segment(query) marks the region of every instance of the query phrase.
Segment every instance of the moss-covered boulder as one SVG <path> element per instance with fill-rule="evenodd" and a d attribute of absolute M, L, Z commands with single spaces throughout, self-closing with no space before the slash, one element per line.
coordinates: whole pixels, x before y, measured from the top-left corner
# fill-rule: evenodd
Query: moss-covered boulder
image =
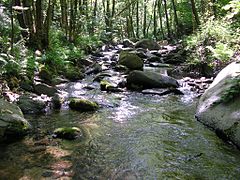
<path fill-rule="evenodd" d="M 142 89 L 161 88 L 171 88 L 169 87 L 175 88 L 179 87 L 177 80 L 169 76 L 168 76 L 153 72 L 146 72 L 140 71 L 134 70 L 136 71 L 132 71 L 127 78 L 127 87 L 130 89 L 135 89 L 139 90 Z"/>
<path fill-rule="evenodd" d="M 54 132 L 53 137 L 65 139 L 69 140 L 73 140 L 81 136 L 82 136 L 81 130 L 77 127 L 60 127 L 62 128 L 58 128 L 54 130 Z"/>
<path fill-rule="evenodd" d="M 152 40 L 148 39 L 144 39 L 139 41 L 135 44 L 135 48 L 141 48 L 151 50 L 159 50 L 161 48 L 159 44 L 156 42 Z"/>
<path fill-rule="evenodd" d="M 216 133 L 225 139 L 231 140 L 233 142 L 240 148 L 240 63 L 233 62 L 222 70 L 217 76 L 213 82 L 210 86 L 201 97 L 197 109 L 196 116 L 199 121 L 212 128 L 216 131 Z"/>
<path fill-rule="evenodd" d="M 99 105 L 95 102 L 89 100 L 78 98 L 71 98 L 69 103 L 69 107 L 72 109 L 85 112 L 90 111 L 94 111 L 98 109 L 99 107 Z"/>
<path fill-rule="evenodd" d="M 34 87 L 35 93 L 39 95 L 44 94 L 50 97 L 54 96 L 57 92 L 58 92 L 56 88 L 43 83 L 37 83 L 39 84 L 35 84 Z"/>
<path fill-rule="evenodd" d="M 40 78 L 46 82 L 47 83 L 51 83 L 52 77 L 53 79 L 53 74 L 51 70 L 47 67 L 43 66 L 43 68 L 42 66 L 39 72 L 39 78 Z"/>
<path fill-rule="evenodd" d="M 134 53 L 135 52 L 122 51 L 119 56 L 119 61 L 118 61 L 120 65 L 123 65 L 127 67 L 128 69 L 133 70 L 142 70 L 144 65 L 143 60 Z"/>
<path fill-rule="evenodd" d="M 0 141 L 7 140 L 9 137 L 13 138 L 18 137 L 25 134 L 30 127 L 29 123 L 25 120 L 22 112 L 19 107 L 6 101 L 2 99 L 0 99 Z"/>
<path fill-rule="evenodd" d="M 46 103 L 38 98 L 36 97 L 38 96 L 34 95 L 28 94 L 30 95 L 24 95 L 20 96 L 17 102 L 18 105 L 24 114 L 40 114 L 45 112 L 45 109 L 47 105 L 46 104 Z"/>
<path fill-rule="evenodd" d="M 84 74 L 80 71 L 82 70 L 78 68 L 71 65 L 72 66 L 67 66 L 64 73 L 63 74 L 65 77 L 71 81 L 73 81 L 80 80 L 84 78 Z"/>

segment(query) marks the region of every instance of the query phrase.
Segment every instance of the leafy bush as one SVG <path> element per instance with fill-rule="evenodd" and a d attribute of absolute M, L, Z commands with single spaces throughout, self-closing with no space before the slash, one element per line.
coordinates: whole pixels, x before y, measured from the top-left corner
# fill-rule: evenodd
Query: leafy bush
<path fill-rule="evenodd" d="M 240 37 L 240 31 L 238 31 L 234 28 L 232 28 L 231 23 L 224 20 L 217 20 L 209 19 L 206 23 L 202 24 L 198 31 L 194 34 L 185 38 L 185 45 L 186 49 L 190 53 L 188 61 L 192 63 L 196 63 L 205 62 L 210 65 L 214 65 L 215 61 L 219 61 L 225 64 L 239 47 Z"/>

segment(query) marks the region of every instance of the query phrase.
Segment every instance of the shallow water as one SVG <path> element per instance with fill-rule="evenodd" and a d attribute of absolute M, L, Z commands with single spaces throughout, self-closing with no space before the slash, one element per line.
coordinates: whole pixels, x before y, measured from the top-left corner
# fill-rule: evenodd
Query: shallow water
<path fill-rule="evenodd" d="M 34 135 L 30 135 L 19 141 L 6 145 L 1 145 L 0 150 L 0 179 L 55 179 L 59 178 L 72 179 L 126 179 L 130 180 L 135 179 L 240 179 L 240 160 L 239 151 L 233 146 L 222 141 L 210 130 L 194 119 L 195 105 L 196 100 L 189 95 L 181 96 L 170 95 L 161 97 L 131 92 L 116 94 L 101 92 L 95 90 L 82 92 L 81 88 L 76 83 L 65 85 L 61 89 L 70 90 L 76 94 L 68 94 L 68 96 L 86 96 L 98 100 L 102 107 L 100 110 L 94 113 L 82 113 L 69 110 L 66 105 L 59 111 L 52 112 L 42 116 L 27 116 L 26 118 L 32 123 Z M 75 126 L 80 127 L 83 133 L 79 139 L 72 141 L 53 139 L 51 135 L 54 129 L 63 126 Z M 75 87 L 79 87 L 79 93 L 77 93 Z"/>

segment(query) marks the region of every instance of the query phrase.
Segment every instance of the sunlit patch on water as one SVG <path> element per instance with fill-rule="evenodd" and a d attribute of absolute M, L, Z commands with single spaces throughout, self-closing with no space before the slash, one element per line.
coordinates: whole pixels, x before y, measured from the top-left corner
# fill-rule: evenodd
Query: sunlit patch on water
<path fill-rule="evenodd" d="M 137 113 L 138 107 L 133 105 L 128 101 L 127 101 L 123 100 L 125 101 L 121 101 L 120 106 L 114 109 L 114 111 L 113 111 L 111 116 L 110 117 L 114 122 L 123 123 L 129 120 L 129 118 L 130 118 Z"/>

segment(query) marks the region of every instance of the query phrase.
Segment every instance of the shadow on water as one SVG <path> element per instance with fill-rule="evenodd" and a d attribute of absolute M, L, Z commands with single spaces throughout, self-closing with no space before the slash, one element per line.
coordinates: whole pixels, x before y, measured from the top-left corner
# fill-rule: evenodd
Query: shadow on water
<path fill-rule="evenodd" d="M 5 145 L 1 145 L 0 150 L 0 179 L 55 179 L 59 178 L 72 179 L 111 179 L 115 180 L 130 179 L 233 179 L 240 179 L 240 160 L 239 151 L 233 146 L 222 141 L 212 132 L 194 119 L 195 105 L 194 101 L 185 100 L 183 96 L 168 95 L 164 97 L 148 95 L 143 95 L 139 93 L 129 92 L 130 93 L 116 94 L 106 93 L 98 94 L 99 98 L 104 97 L 106 102 L 113 102 L 118 105 L 100 109 L 100 110 L 94 113 L 81 113 L 64 108 L 59 112 L 54 112 L 50 114 L 36 117 L 28 116 L 27 119 L 32 123 L 34 133 L 20 141 Z M 73 141 L 54 139 L 51 136 L 54 129 L 63 126 L 73 126 L 80 127 L 83 133 L 83 136 Z"/>

